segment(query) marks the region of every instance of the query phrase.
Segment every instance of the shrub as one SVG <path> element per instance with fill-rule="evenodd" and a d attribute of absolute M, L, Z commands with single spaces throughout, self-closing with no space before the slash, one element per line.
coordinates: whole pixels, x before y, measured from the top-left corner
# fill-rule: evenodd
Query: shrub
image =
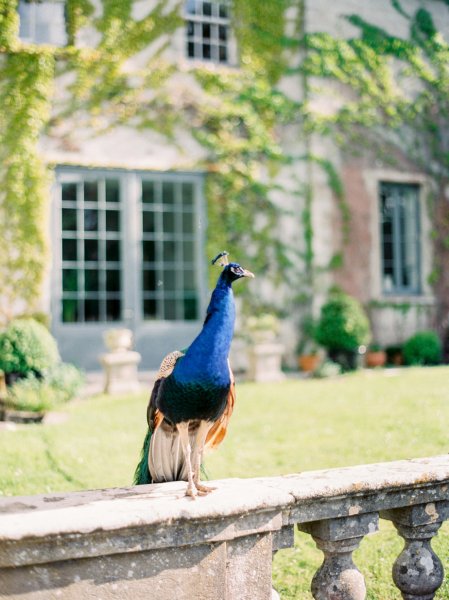
<path fill-rule="evenodd" d="M 365 345 L 369 343 L 371 336 L 371 330 L 369 321 L 360 303 L 354 298 L 342 292 L 338 292 L 331 295 L 330 299 L 322 306 L 320 317 L 315 332 L 316 341 L 329 350 L 334 351 L 355 351 L 361 345 Z"/>
<path fill-rule="evenodd" d="M 410 365 L 435 365 L 441 363 L 442 351 L 442 344 L 437 334 L 432 331 L 423 331 L 415 334 L 406 341 L 403 347 L 403 353 L 405 364 Z"/>
<path fill-rule="evenodd" d="M 84 376 L 76 367 L 70 364 L 60 363 L 45 372 L 43 377 L 37 377 L 33 374 L 29 374 L 25 377 L 20 379 L 9 388 L 9 392 L 6 401 L 7 405 L 17 410 L 23 410 L 37 412 L 45 412 L 67 402 L 76 396 L 84 382 Z"/>
<path fill-rule="evenodd" d="M 9 389 L 9 393 L 5 403 L 13 409 L 34 412 L 44 412 L 51 409 L 59 403 L 61 399 L 61 393 L 44 381 L 29 373 L 28 376 L 18 381 Z"/>
<path fill-rule="evenodd" d="M 56 342 L 50 333 L 43 325 L 32 319 L 16 319 L 11 322 L 6 330 L 0 336 L 0 369 L 7 373 L 17 373 L 24 375 L 31 373 L 40 374 L 56 365 L 60 360 Z"/>
<path fill-rule="evenodd" d="M 85 378 L 82 372 L 72 364 L 64 363 L 60 363 L 45 372 L 44 381 L 62 396 L 61 401 L 66 402 L 74 398 L 78 393 L 84 383 Z"/>

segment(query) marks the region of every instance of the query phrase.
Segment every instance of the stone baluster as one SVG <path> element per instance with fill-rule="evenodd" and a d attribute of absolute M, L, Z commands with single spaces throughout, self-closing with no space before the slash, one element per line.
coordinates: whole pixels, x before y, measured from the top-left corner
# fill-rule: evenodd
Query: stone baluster
<path fill-rule="evenodd" d="M 383 512 L 381 516 L 392 521 L 405 543 L 404 548 L 393 565 L 393 579 L 395 584 L 401 592 L 404 600 L 432 600 L 443 581 L 444 571 L 440 560 L 431 547 L 431 540 L 438 531 L 441 525 L 449 516 L 449 502 L 443 501 L 442 502 L 422 504 Z"/>
<path fill-rule="evenodd" d="M 378 513 L 367 513 L 348 517 L 325 520 L 299 525 L 301 530 L 311 534 L 318 547 L 324 554 L 324 561 L 312 580 L 311 591 L 315 600 L 364 600 L 367 593 L 363 576 L 357 568 L 352 559 L 352 553 L 359 545 L 364 536 L 377 530 L 378 526 Z"/>

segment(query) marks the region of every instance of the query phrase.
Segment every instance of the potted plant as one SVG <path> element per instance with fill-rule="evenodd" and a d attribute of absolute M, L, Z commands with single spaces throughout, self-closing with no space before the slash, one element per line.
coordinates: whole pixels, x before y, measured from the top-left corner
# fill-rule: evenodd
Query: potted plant
<path fill-rule="evenodd" d="M 383 367 L 386 363 L 387 357 L 386 353 L 379 344 L 374 343 L 369 345 L 365 358 L 365 362 L 366 366 L 370 368 Z"/>
<path fill-rule="evenodd" d="M 358 364 L 359 347 L 368 344 L 371 338 L 371 330 L 368 318 L 361 305 L 356 299 L 341 291 L 333 291 L 327 302 L 322 306 L 320 316 L 315 331 L 315 335 L 317 342 L 327 349 L 329 357 L 333 362 L 337 362 L 345 370 L 354 370 Z"/>
<path fill-rule="evenodd" d="M 404 364 L 403 354 L 402 350 L 402 346 L 398 344 L 394 344 L 396 345 L 391 345 L 386 347 L 385 349 L 387 360 L 388 365 L 396 366 L 400 366 Z"/>
<path fill-rule="evenodd" d="M 416 333 L 412 336 L 404 343 L 403 350 L 404 361 L 406 365 L 437 365 L 441 363 L 442 357 L 442 346 L 441 341 L 436 332 L 432 331 L 422 331 Z"/>
<path fill-rule="evenodd" d="M 320 347 L 315 340 L 315 333 L 316 325 L 312 317 L 309 315 L 303 319 L 301 336 L 297 348 L 297 359 L 300 370 L 306 373 L 314 373 L 321 363 Z"/>

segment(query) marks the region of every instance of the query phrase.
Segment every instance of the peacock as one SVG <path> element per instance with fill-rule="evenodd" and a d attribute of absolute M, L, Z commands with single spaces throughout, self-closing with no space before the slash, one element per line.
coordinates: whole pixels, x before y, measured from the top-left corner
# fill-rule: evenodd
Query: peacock
<path fill-rule="evenodd" d="M 147 410 L 148 429 L 142 449 L 141 458 L 136 470 L 134 480 L 135 485 L 173 481 L 187 481 L 186 495 L 194 498 L 198 495 L 206 495 L 214 489 L 199 482 L 204 449 L 217 447 L 226 435 L 227 427 L 235 404 L 235 384 L 228 357 L 234 330 L 235 306 L 232 285 L 236 280 L 255 275 L 236 263 L 229 263 L 228 254 L 225 250 L 212 259 L 212 264 L 219 263 L 223 268 L 211 297 L 202 330 L 187 349 L 170 353 L 163 359 L 152 391 Z"/>

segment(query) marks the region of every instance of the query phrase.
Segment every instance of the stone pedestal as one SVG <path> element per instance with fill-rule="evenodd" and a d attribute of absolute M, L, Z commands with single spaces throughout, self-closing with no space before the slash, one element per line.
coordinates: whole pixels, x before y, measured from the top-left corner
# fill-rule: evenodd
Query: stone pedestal
<path fill-rule="evenodd" d="M 103 368 L 105 376 L 104 393 L 114 394 L 138 392 L 140 389 L 140 384 L 138 380 L 138 365 L 141 360 L 141 355 L 137 352 L 131 350 L 132 342 L 132 331 L 128 329 L 113 329 L 105 332 L 104 339 L 106 345 L 111 351 L 100 356 L 99 360 Z"/>
<path fill-rule="evenodd" d="M 138 380 L 138 365 L 141 360 L 141 356 L 138 352 L 132 351 L 121 351 L 119 352 L 113 352 L 104 354 L 99 357 L 100 362 L 103 368 L 105 377 L 104 388 L 105 393 L 113 394 L 138 392 L 140 389 L 140 384 Z"/>
<path fill-rule="evenodd" d="M 284 345 L 274 342 L 258 343 L 249 348 L 248 359 L 249 366 L 248 371 L 248 377 L 251 381 L 260 382 L 273 382 L 282 380 L 285 376 L 281 370 L 281 362 L 284 351 Z"/>

